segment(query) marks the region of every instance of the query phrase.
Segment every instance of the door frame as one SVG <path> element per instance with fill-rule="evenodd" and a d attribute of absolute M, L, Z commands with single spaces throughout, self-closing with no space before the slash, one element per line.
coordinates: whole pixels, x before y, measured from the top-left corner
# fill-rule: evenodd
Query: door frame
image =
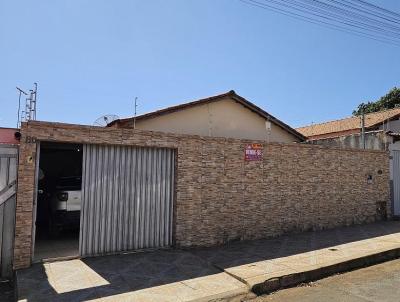
<path fill-rule="evenodd" d="M 36 221 L 37 217 L 38 195 L 38 185 L 39 181 L 40 161 L 41 151 L 42 145 L 41 147 L 41 142 L 49 142 L 59 144 L 81 144 L 79 143 L 72 143 L 74 142 L 68 143 L 59 141 L 53 142 L 55 141 L 36 141 L 36 150 L 35 167 L 34 186 L 33 199 L 32 222 L 32 229 L 31 252 L 31 263 L 39 262 L 42 260 L 34 261 L 35 254 L 36 236 Z M 81 256 L 74 256 L 58 257 L 53 257 L 55 258 L 78 258 Z M 81 236 L 81 230 L 79 227 L 79 236 Z"/>
<path fill-rule="evenodd" d="M 31 260 L 32 264 L 34 262 L 35 250 L 36 228 L 37 209 L 38 191 L 39 166 L 40 162 L 40 156 L 41 146 L 40 141 L 36 141 L 36 148 L 35 169 L 34 183 L 33 200 L 32 227 L 31 254 Z"/>

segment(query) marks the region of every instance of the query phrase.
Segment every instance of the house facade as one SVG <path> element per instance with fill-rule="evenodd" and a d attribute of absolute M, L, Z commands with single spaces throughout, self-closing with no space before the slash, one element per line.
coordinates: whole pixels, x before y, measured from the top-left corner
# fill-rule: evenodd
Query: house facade
<path fill-rule="evenodd" d="M 342 149 L 294 143 L 274 143 L 258 140 L 176 134 L 134 129 L 77 125 L 32 121 L 22 124 L 19 158 L 14 251 L 14 269 L 28 267 L 31 263 L 59 256 L 59 251 L 54 251 L 54 239 L 65 245 L 75 239 L 76 249 L 61 251 L 73 253 L 63 257 L 82 257 L 111 254 L 137 250 L 173 247 L 211 246 L 238 240 L 248 240 L 276 236 L 286 233 L 365 223 L 385 219 L 391 215 L 389 204 L 389 176 L 388 153 L 383 151 Z M 43 181 L 50 180 L 65 171 L 67 159 L 70 166 L 81 167 L 82 188 L 79 232 L 74 238 L 68 237 L 68 243 L 61 237 L 46 239 L 40 220 L 52 214 L 41 215 L 40 204 L 46 201 L 41 195 Z M 256 146 L 261 152 L 260 156 L 247 159 L 245 155 L 249 145 Z"/>
<path fill-rule="evenodd" d="M 10 270 L 29 267 L 32 263 L 63 258 L 87 257 L 163 248 L 181 248 L 218 245 L 238 240 L 249 240 L 277 236 L 287 233 L 380 221 L 391 217 L 389 182 L 389 154 L 385 151 L 331 148 L 298 143 L 305 138 L 300 133 L 231 91 L 226 94 L 165 109 L 132 119 L 116 120 L 107 127 L 100 127 L 37 121 L 22 123 L 19 146 L 12 152 L 5 152 L 11 173 L 6 172 L 7 186 L 16 182 L 8 175 L 18 176 L 18 184 L 7 200 L 7 206 L 12 214 L 5 216 L 16 221 L 4 220 L 6 224 L 15 229 L 7 247 Z M 234 120 L 230 125 L 224 113 Z M 153 130 L 157 127 L 164 127 L 163 132 Z M 185 121 L 188 125 L 180 124 L 175 120 Z M 206 135 L 195 135 L 197 130 Z M 193 120 L 198 127 L 190 126 Z M 196 120 L 196 113 L 202 117 Z"/>
<path fill-rule="evenodd" d="M 0 145 L 18 145 L 19 143 L 19 129 L 15 128 L 8 128 L 0 127 Z"/>

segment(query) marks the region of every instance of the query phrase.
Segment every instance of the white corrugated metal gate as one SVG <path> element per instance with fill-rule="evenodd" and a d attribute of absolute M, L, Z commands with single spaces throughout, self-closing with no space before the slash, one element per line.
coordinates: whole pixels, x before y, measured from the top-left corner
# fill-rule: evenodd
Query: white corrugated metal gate
<path fill-rule="evenodd" d="M 141 249 L 166 247 L 172 245 L 172 232 L 174 185 L 175 150 L 164 148 L 151 148 L 124 146 L 84 145 L 83 152 L 82 197 L 80 237 L 80 254 L 84 256 L 97 255 Z"/>
<path fill-rule="evenodd" d="M 12 277 L 13 270 L 12 268 L 15 222 L 16 192 L 17 182 L 17 176 L 18 148 L 14 146 L 0 146 L 0 278 L 8 278 Z"/>
<path fill-rule="evenodd" d="M 400 213 L 400 151 L 393 151 L 391 152 L 392 158 L 392 163 L 393 183 L 393 214 L 399 217 Z"/>

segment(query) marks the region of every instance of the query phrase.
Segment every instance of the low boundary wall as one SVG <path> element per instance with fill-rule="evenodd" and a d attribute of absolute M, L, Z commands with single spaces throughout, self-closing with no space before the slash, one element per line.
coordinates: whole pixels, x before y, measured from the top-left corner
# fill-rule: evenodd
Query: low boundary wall
<path fill-rule="evenodd" d="M 173 148 L 177 150 L 176 191 L 174 222 L 174 241 L 176 247 L 207 246 L 225 243 L 234 240 L 254 239 L 279 235 L 288 232 L 327 228 L 379 220 L 390 214 L 389 165 L 389 153 L 381 151 L 330 148 L 305 144 L 282 144 L 224 138 L 203 137 L 127 129 L 103 128 L 88 126 L 41 122 L 36 121 L 22 124 L 20 149 L 19 178 L 16 213 L 16 229 L 14 255 L 14 268 L 20 268 L 30 266 L 32 250 L 32 224 L 35 177 L 36 147 L 38 141 L 47 141 L 92 144 L 116 144 Z M 245 161 L 244 150 L 247 144 L 261 144 L 263 160 Z"/>

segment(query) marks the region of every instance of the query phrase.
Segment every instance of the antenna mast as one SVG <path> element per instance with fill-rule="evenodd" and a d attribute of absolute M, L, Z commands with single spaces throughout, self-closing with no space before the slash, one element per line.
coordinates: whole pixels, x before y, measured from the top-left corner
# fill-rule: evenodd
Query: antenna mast
<path fill-rule="evenodd" d="M 138 106 L 137 101 L 138 97 L 135 97 L 134 104 L 134 115 L 133 124 L 133 128 L 136 129 L 136 123 L 137 107 Z"/>
<path fill-rule="evenodd" d="M 21 122 L 26 122 L 30 120 L 36 120 L 37 97 L 37 84 L 35 81 L 34 85 L 34 89 L 30 89 L 28 93 L 18 87 L 15 88 L 19 91 L 18 104 L 18 111 L 17 124 L 17 128 L 19 128 Z M 21 113 L 21 97 L 23 93 L 26 96 L 24 110 L 23 109 Z"/>
<path fill-rule="evenodd" d="M 37 95 L 37 84 L 35 81 L 34 86 L 33 95 L 32 97 L 31 110 L 32 116 L 30 117 L 34 120 L 36 120 L 36 111 Z"/>
<path fill-rule="evenodd" d="M 22 94 L 27 95 L 27 93 L 18 87 L 15 88 L 17 89 L 19 93 L 18 102 L 17 121 L 17 128 L 21 127 L 20 126 L 20 119 L 22 118 L 21 115 L 21 111 L 20 113 L 21 107 L 21 98 Z"/>

